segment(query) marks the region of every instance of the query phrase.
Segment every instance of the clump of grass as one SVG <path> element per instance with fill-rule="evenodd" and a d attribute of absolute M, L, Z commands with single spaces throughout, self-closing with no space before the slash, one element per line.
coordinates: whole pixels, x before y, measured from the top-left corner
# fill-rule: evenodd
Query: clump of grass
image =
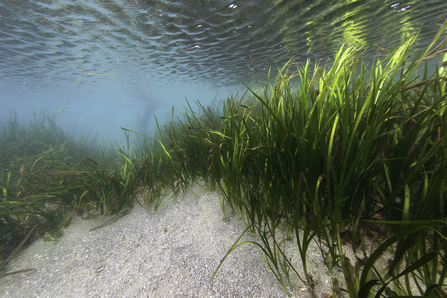
<path fill-rule="evenodd" d="M 18 122 L 14 114 L 8 122 L 2 124 L 0 135 L 0 184 L 1 188 L 0 201 L 0 219 L 2 244 L 1 249 L 1 256 L 3 260 L 37 225 L 42 228 L 37 230 L 42 234 L 48 232 L 52 235 L 58 235 L 60 231 L 59 226 L 63 220 L 64 204 L 58 202 L 61 198 L 58 193 L 57 188 L 61 191 L 63 186 L 54 185 L 49 192 L 47 188 L 55 179 L 58 174 L 54 167 L 54 161 L 59 160 L 65 160 L 73 157 L 76 153 L 81 155 L 87 151 L 86 147 L 80 150 L 72 139 L 67 136 L 56 124 L 57 115 L 42 111 L 40 116 L 34 116 L 34 120 L 25 125 Z M 35 237 L 29 237 L 30 241 Z M 48 225 L 43 225 L 44 221 Z"/>
<path fill-rule="evenodd" d="M 171 189 L 174 195 L 180 191 L 180 185 L 174 174 L 169 160 L 165 158 L 164 152 L 159 143 L 166 144 L 166 140 L 159 136 L 158 140 L 146 138 L 142 145 L 131 146 L 129 139 L 129 130 L 124 129 L 127 139 L 127 146 L 101 146 L 87 136 L 77 140 L 56 125 L 58 113 L 52 114 L 43 110 L 39 116 L 35 115 L 34 120 L 26 124 L 19 123 L 15 115 L 0 128 L 0 241 L 0 272 L 4 269 L 11 258 L 16 254 L 18 250 L 38 237 L 48 240 L 55 240 L 62 235 L 62 229 L 68 226 L 74 215 L 98 216 L 115 215 L 115 219 L 128 213 L 138 195 L 140 195 L 139 203 L 148 205 L 155 202 L 155 210 L 168 201 L 166 189 Z M 6 276 L 12 273 L 5 273 L 0 276 Z M 190 180 L 182 182 L 185 186 Z"/>
<path fill-rule="evenodd" d="M 447 52 L 442 49 L 447 40 L 434 45 L 446 27 L 446 22 L 426 51 L 410 52 L 418 34 L 413 35 L 383 60 L 366 65 L 362 58 L 363 48 L 341 48 L 330 67 L 290 62 L 279 71 L 274 83 L 258 93 L 250 89 L 241 99 L 231 98 L 209 109 L 198 104 L 198 113 L 189 106 L 182 119 L 160 131 L 169 141 L 169 148 L 164 146 L 164 151 L 178 180 L 184 185 L 192 178 L 200 176 L 218 188 L 224 201 L 244 219 L 249 230 L 258 233 L 262 241 L 256 244 L 286 291 L 286 281 L 295 270 L 281 247 L 281 241 L 293 234 L 301 255 L 304 271 L 303 281 L 310 285 L 306 259 L 308 245 L 314 239 L 326 246 L 323 257 L 330 271 L 336 266 L 342 267 L 350 297 L 380 296 L 384 292 L 411 296 L 410 278 L 420 293 L 441 293 L 445 278 L 446 200 L 446 155 L 447 145 L 446 120 L 447 94 L 445 76 L 437 71 L 429 77 L 426 61 Z M 379 243 L 369 255 L 359 257 L 356 267 L 345 257 L 342 238 L 351 243 L 355 253 L 362 253 L 366 236 Z M 390 251 L 395 257 L 386 271 L 381 271 L 376 262 L 385 251 Z M 285 223 L 288 227 L 285 237 L 278 235 L 277 228 Z M 300 85 L 292 87 L 293 78 L 299 78 Z M 240 237 L 230 251 L 239 245 Z"/>
<path fill-rule="evenodd" d="M 84 212 L 102 215 L 118 214 L 132 205 L 135 190 L 140 181 L 136 167 L 129 157 L 122 151 L 118 153 L 109 148 L 104 149 L 96 144 L 95 140 L 87 137 L 76 140 L 57 126 L 57 113 L 53 114 L 43 111 L 39 116 L 35 115 L 34 120 L 26 124 L 19 123 L 15 115 L 0 128 L 0 238 L 2 244 L 0 248 L 0 270 L 4 269 L 14 251 L 32 241 L 38 236 L 46 240 L 56 240 L 62 233 L 62 228 L 68 226 L 73 216 Z"/>

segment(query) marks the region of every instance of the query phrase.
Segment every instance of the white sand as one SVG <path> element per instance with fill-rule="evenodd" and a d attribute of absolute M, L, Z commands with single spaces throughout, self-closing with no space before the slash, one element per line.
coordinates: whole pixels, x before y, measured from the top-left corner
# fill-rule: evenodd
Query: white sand
<path fill-rule="evenodd" d="M 102 228 L 92 231 L 88 231 L 102 223 L 93 219 L 85 221 L 80 219 L 73 222 L 65 231 L 63 236 L 57 242 L 45 242 L 38 240 L 20 253 L 8 266 L 7 271 L 35 268 L 35 271 L 6 277 L 0 280 L 0 297 L 218 297 L 287 297 L 286 293 L 263 260 L 254 245 L 243 245 L 229 255 L 214 280 L 210 283 L 211 277 L 230 247 L 245 229 L 243 221 L 236 216 L 230 218 L 229 223 L 224 220 L 217 193 L 208 193 L 196 185 L 192 191 L 201 198 L 196 198 L 190 193 L 170 201 L 154 213 L 149 212 L 137 205 L 131 213 Z M 312 244 L 308 254 L 309 270 L 317 281 L 316 289 L 318 297 L 327 297 L 331 292 L 331 278 L 326 273 L 327 269 L 322 261 L 321 255 L 317 246 Z M 289 289 L 294 297 L 312 297 L 310 292 L 295 275 L 293 279 L 293 288 Z M 296 266 L 301 267 L 296 248 L 288 248 L 286 252 Z M 246 234 L 243 239 L 261 242 L 257 236 Z"/>

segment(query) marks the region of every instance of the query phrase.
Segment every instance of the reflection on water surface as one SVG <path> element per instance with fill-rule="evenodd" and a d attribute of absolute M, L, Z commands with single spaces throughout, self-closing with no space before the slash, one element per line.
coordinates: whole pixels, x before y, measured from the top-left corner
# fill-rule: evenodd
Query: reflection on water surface
<path fill-rule="evenodd" d="M 0 77 L 15 77 L 30 80 L 41 81 L 42 77 L 49 78 L 52 83 L 69 78 L 73 80 L 88 72 L 132 72 L 134 76 L 143 76 L 169 86 L 173 81 L 188 84 L 230 86 L 243 81 L 249 83 L 265 79 L 269 67 L 285 64 L 292 56 L 298 61 L 303 61 L 307 58 L 320 59 L 330 59 L 343 42 L 349 45 L 375 45 L 370 54 L 385 53 L 424 25 L 420 40 L 420 46 L 426 46 L 444 20 L 447 10 L 447 1 L 280 1 L 205 1 L 188 0 L 168 1 L 155 0 L 125 1 L 9 1 L 0 3 L 0 34 L 2 42 L 0 46 Z"/>

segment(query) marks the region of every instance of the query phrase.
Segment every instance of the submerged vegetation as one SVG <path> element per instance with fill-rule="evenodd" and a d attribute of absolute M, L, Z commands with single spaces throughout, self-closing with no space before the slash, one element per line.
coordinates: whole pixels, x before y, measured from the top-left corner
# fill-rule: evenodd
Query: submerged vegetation
<path fill-rule="evenodd" d="M 135 200 L 142 204 L 155 203 L 156 209 L 167 201 L 167 188 L 175 194 L 200 177 L 220 193 L 225 214 L 230 211 L 244 218 L 248 231 L 259 235 L 261 241 L 255 244 L 286 291 L 291 274 L 295 274 L 310 287 L 313 283 L 312 276 L 307 270 L 306 256 L 309 243 L 314 240 L 320 244 L 322 255 L 330 272 L 337 266 L 343 269 L 346 288 L 334 287 L 334 296 L 369 297 L 425 295 L 442 297 L 446 295 L 445 286 L 447 253 L 447 73 L 442 67 L 430 72 L 427 61 L 446 53 L 444 47 L 447 39 L 435 44 L 447 27 L 447 21 L 426 51 L 412 51 L 417 33 L 386 57 L 367 66 L 362 58 L 362 49 L 342 47 L 330 67 L 320 65 L 289 63 L 279 70 L 274 83 L 257 92 L 250 89 L 241 97 L 233 97 L 209 107 L 198 104 L 198 111 L 189 106 L 181 117 L 159 127 L 155 139 L 147 139 L 144 146 L 102 150 L 86 139 L 77 142 L 56 127 L 53 116 L 46 114 L 27 125 L 21 125 L 13 118 L 3 126 L 0 136 L 1 155 L 0 164 L 0 232 L 3 268 L 12 250 L 37 235 L 45 239 L 55 239 L 75 214 L 90 213 L 119 215 L 129 210 Z M 299 249 L 305 275 L 300 276 L 283 249 L 283 239 L 295 241 Z M 355 263 L 346 257 L 343 242 L 349 243 L 357 258 Z M 379 266 L 378 261 L 385 251 L 393 255 L 385 269 Z M 229 253 L 239 245 L 240 237 Z"/>
<path fill-rule="evenodd" d="M 62 228 L 68 226 L 73 217 L 77 215 L 84 217 L 114 215 L 118 217 L 129 210 L 133 203 L 138 186 L 143 184 L 151 189 L 152 195 L 160 197 L 162 185 L 157 186 L 151 173 L 151 166 L 158 163 L 159 171 L 163 170 L 163 161 L 155 161 L 152 152 L 130 150 L 129 143 L 127 148 L 100 147 L 93 138 L 84 137 L 79 140 L 61 130 L 56 124 L 57 113 L 53 114 L 43 111 L 39 116 L 35 115 L 34 120 L 25 124 L 20 124 L 14 114 L 0 129 L 0 270 L 4 269 L 8 262 L 22 246 L 39 237 L 45 240 L 56 240 L 62 233 Z"/>

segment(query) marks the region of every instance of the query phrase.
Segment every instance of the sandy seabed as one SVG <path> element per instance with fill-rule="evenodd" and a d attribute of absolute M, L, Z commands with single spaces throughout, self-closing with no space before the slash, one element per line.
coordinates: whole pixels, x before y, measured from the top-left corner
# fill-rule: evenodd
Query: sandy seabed
<path fill-rule="evenodd" d="M 45 242 L 39 239 L 24 250 L 8 265 L 7 272 L 34 267 L 35 271 L 6 277 L 0 280 L 0 297 L 220 297 L 289 297 L 268 267 L 253 244 L 244 244 L 231 253 L 225 260 L 214 280 L 209 282 L 224 256 L 245 229 L 243 221 L 237 216 L 231 216 L 229 222 L 225 220 L 217 193 L 209 193 L 196 184 L 191 189 L 198 197 L 190 193 L 171 200 L 154 213 L 136 204 L 131 213 L 103 227 L 90 231 L 102 223 L 98 220 L 73 220 L 60 239 L 54 242 Z M 313 242 L 308 252 L 308 267 L 316 282 L 316 297 L 328 297 L 332 292 L 332 277 L 328 275 L 318 246 Z M 292 287 L 288 289 L 293 297 L 313 297 L 311 291 L 292 273 Z M 285 252 L 302 275 L 301 262 L 296 245 L 289 240 Z M 246 233 L 243 240 L 261 241 L 257 236 Z"/>

